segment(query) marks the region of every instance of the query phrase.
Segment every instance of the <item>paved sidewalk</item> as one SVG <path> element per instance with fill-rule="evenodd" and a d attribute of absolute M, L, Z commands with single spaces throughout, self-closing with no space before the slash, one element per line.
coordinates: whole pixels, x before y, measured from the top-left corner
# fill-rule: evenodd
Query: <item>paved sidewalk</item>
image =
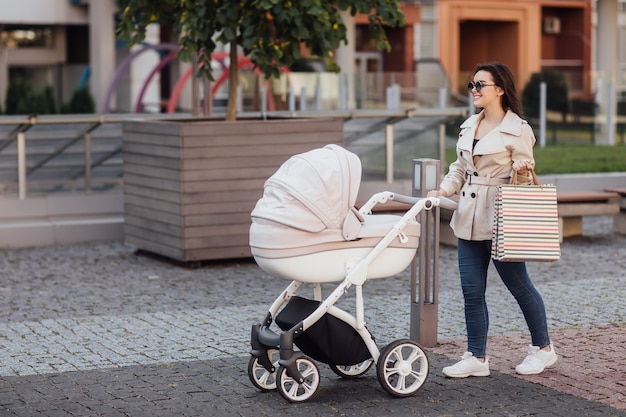
<path fill-rule="evenodd" d="M 185 269 L 154 258 L 133 254 L 133 249 L 118 242 L 0 251 L 0 416 L 270 416 L 293 415 L 340 416 L 459 416 L 463 415 L 526 416 L 536 415 L 557 416 L 607 415 L 626 416 L 626 342 L 626 236 L 610 235 L 611 218 L 585 218 L 585 237 L 565 240 L 562 261 L 529 264 L 530 274 L 545 299 L 552 337 L 561 360 L 541 376 L 515 376 L 513 368 L 524 357 L 529 338 L 519 308 L 493 272 L 488 293 L 491 322 L 489 352 L 492 358 L 492 377 L 451 380 L 441 376 L 441 368 L 455 361 L 465 348 L 462 302 L 457 275 L 455 249 L 442 247 L 440 266 L 439 346 L 428 350 L 431 365 L 429 379 L 414 397 L 403 399 L 391 398 L 379 385 L 373 370 L 358 380 L 340 380 L 324 365 L 319 363 L 322 379 L 317 397 L 302 404 L 289 404 L 277 393 L 259 393 L 247 377 L 250 325 L 260 320 L 287 282 L 264 274 L 253 262 L 213 263 L 197 269 Z M 409 271 L 397 276 L 368 282 L 364 287 L 367 324 L 380 345 L 408 336 Z M 354 300 L 350 292 L 340 301 L 347 310 Z"/>

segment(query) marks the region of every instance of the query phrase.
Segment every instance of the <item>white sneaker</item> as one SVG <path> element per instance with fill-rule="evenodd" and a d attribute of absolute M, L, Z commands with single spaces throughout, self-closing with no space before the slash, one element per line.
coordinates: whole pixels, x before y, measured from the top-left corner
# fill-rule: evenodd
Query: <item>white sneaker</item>
<path fill-rule="evenodd" d="M 545 370 L 545 368 L 552 366 L 557 362 L 558 358 L 552 343 L 550 346 L 550 351 L 541 350 L 538 346 L 534 346 L 530 345 L 528 349 L 528 354 L 521 364 L 518 365 L 515 369 L 518 374 L 528 375 L 539 374 Z"/>
<path fill-rule="evenodd" d="M 465 352 L 461 358 L 461 360 L 455 364 L 447 367 L 444 367 L 442 371 L 445 376 L 455 378 L 463 378 L 471 376 L 489 376 L 490 374 L 488 358 L 485 358 L 485 362 L 480 361 L 470 352 Z"/>

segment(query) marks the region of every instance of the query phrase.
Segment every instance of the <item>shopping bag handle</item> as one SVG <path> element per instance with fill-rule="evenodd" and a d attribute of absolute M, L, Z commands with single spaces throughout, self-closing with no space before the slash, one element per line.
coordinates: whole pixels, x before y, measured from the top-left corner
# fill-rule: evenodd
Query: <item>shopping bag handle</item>
<path fill-rule="evenodd" d="M 542 185 L 539 180 L 533 168 L 531 168 L 530 171 L 533 182 L 533 185 L 537 185 L 540 186 Z M 512 178 L 511 184 L 515 185 L 519 185 L 518 180 L 518 171 L 514 170 Z"/>

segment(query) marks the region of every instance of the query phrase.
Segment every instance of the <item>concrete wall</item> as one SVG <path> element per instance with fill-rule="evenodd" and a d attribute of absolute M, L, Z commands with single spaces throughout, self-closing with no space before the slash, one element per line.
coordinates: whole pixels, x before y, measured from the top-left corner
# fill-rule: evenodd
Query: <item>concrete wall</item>
<path fill-rule="evenodd" d="M 98 194 L 54 195 L 35 197 L 30 197 L 24 200 L 20 200 L 16 198 L 0 198 L 0 248 L 14 248 L 57 245 L 106 240 L 122 240 L 124 219 L 123 193 L 119 191 L 114 193 Z"/>

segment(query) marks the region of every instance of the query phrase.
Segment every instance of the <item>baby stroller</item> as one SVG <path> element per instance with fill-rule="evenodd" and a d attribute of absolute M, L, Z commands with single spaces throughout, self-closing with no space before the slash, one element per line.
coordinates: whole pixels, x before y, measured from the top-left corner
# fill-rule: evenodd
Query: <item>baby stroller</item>
<path fill-rule="evenodd" d="M 337 145 L 328 146 L 290 157 L 265 183 L 263 196 L 251 213 L 250 244 L 255 261 L 265 272 L 292 281 L 274 301 L 262 323 L 253 324 L 251 334 L 251 356 L 248 366 L 248 374 L 252 383 L 262 391 L 277 390 L 289 402 L 305 401 L 313 397 L 320 383 L 320 373 L 315 361 L 326 363 L 338 375 L 345 378 L 356 378 L 366 373 L 376 363 L 377 377 L 384 390 L 397 398 L 415 394 L 426 381 L 429 369 L 428 357 L 418 344 L 408 339 L 395 340 L 381 350 L 365 325 L 362 286 L 367 280 L 388 277 L 403 272 L 413 259 L 419 244 L 420 228 L 415 215 L 440 203 L 438 198 L 419 199 L 387 192 L 376 193 L 358 211 L 354 208 L 361 180 L 361 163 L 356 155 Z M 408 210 L 403 216 L 371 213 L 373 206 L 390 200 L 406 203 Z M 335 305 L 351 286 L 355 287 L 356 317 Z M 303 284 L 313 284 L 313 298 L 309 299 L 295 294 Z M 321 284 L 338 283 L 328 298 L 322 298 Z M 270 328 L 274 322 L 280 330 Z"/>

